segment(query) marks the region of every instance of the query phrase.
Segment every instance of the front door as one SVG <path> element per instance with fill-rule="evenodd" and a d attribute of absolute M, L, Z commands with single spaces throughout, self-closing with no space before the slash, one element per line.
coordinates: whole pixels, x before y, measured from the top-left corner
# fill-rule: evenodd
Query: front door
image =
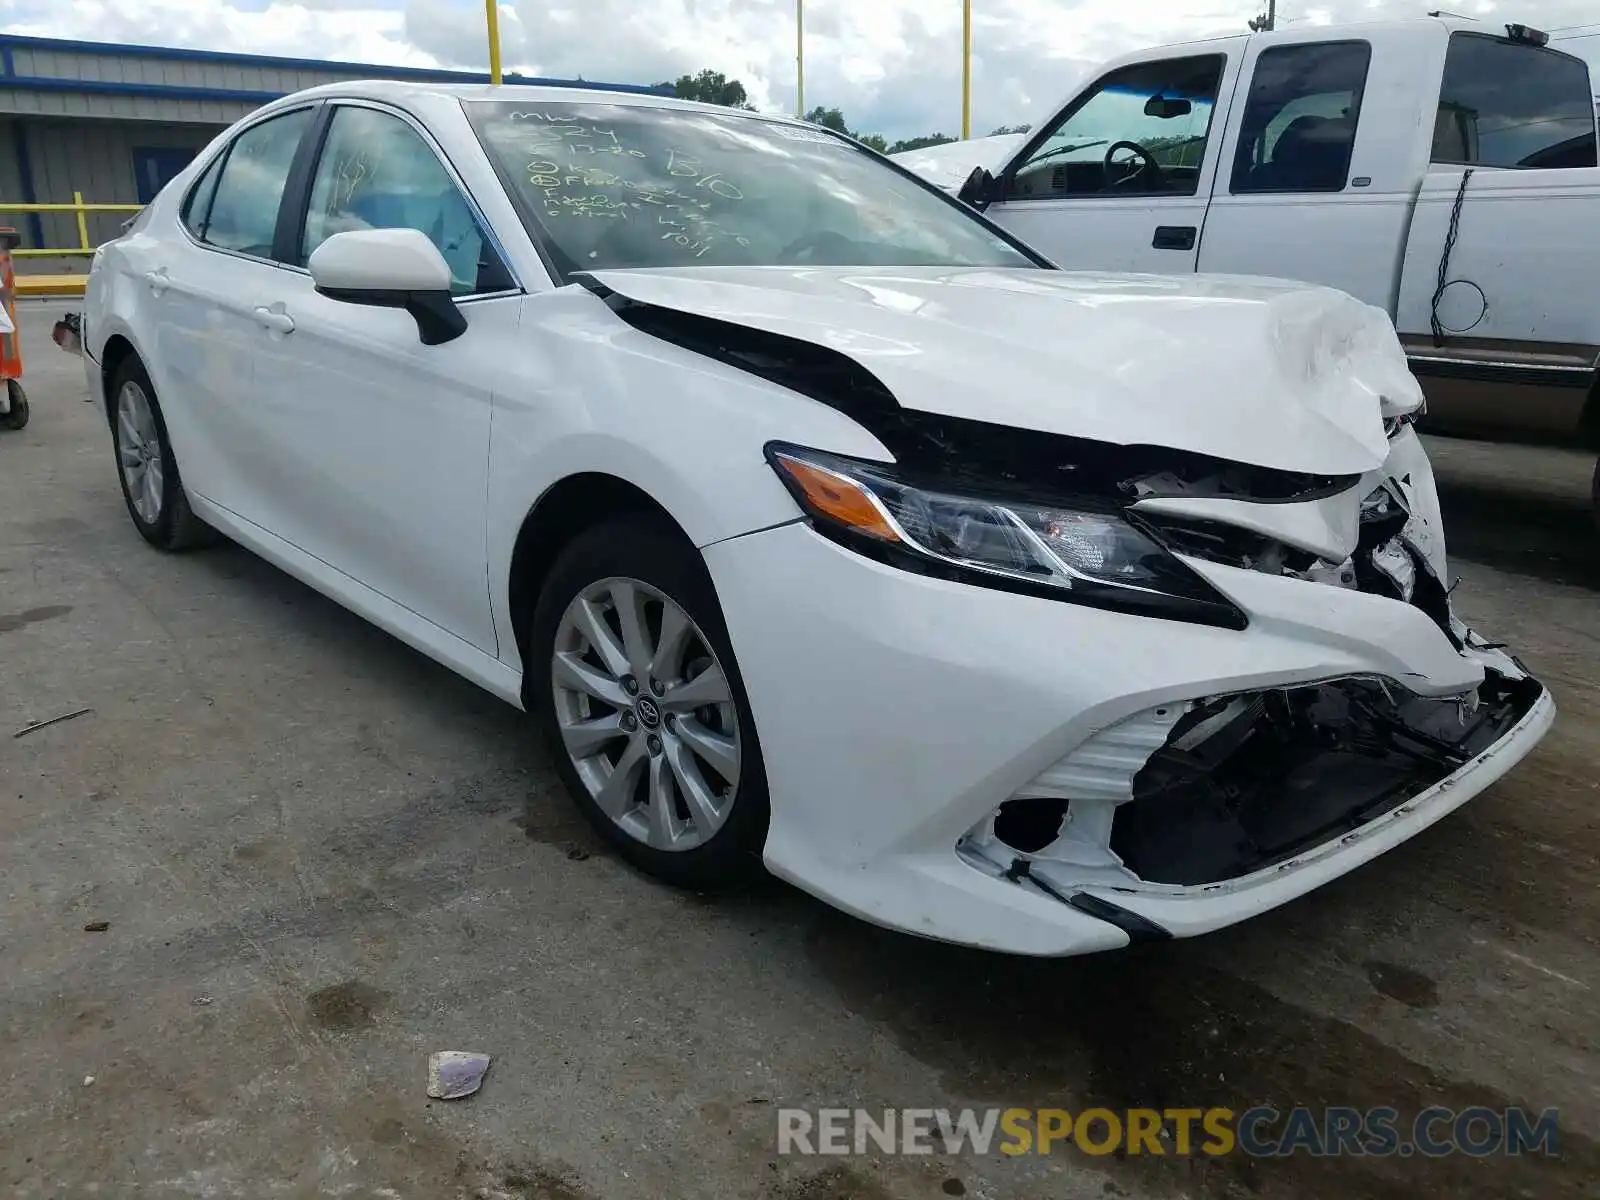
<path fill-rule="evenodd" d="M 987 214 L 1063 268 L 1118 271 L 1189 272 L 1195 269 L 1237 57 L 1222 46 L 1215 52 L 1145 61 L 1115 68 L 1082 93 L 1053 122 L 1036 133 L 1000 177 L 998 198 Z"/>
<path fill-rule="evenodd" d="M 521 299 L 455 179 L 417 125 L 393 110 L 353 103 L 337 106 L 311 179 L 306 221 L 270 309 L 279 315 L 279 328 L 260 333 L 255 357 L 254 422 L 260 444 L 273 446 L 273 533 L 488 654 L 498 653 L 487 594 L 486 487 L 493 390 L 499 376 L 493 355 L 513 340 Z M 434 241 L 452 267 L 453 290 L 469 325 L 463 336 L 440 346 L 422 345 L 415 320 L 403 309 L 360 306 L 320 296 L 302 265 L 326 238 L 349 229 L 418 228 Z"/>

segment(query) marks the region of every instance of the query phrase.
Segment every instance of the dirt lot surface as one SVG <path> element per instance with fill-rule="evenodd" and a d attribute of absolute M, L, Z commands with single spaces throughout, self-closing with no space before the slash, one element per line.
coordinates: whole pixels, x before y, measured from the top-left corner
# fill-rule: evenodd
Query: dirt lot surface
<path fill-rule="evenodd" d="M 1436 441 L 1463 615 L 1515 648 L 1557 694 L 1556 729 L 1529 761 L 1457 815 L 1356 874 L 1247 926 L 1194 941 L 1066 962 L 1007 961 L 868 928 L 780 885 L 714 904 L 665 890 L 620 865 L 579 824 L 522 717 L 236 547 L 165 557 L 141 543 L 121 505 L 105 425 L 71 360 L 45 341 L 55 308 L 23 312 L 33 424 L 0 437 L 0 1194 L 19 1197 L 495 1197 L 573 1200 L 1171 1197 L 1594 1197 L 1600 1187 L 1600 888 L 1600 689 L 1600 540 L 1586 516 L 1589 461 L 1576 454 Z M 779 1158 L 775 1110 L 783 1106 L 1248 1106 L 1559 1107 L 1562 1156 L 1484 1159 L 1087 1156 Z M 425 1098 L 426 1056 L 437 1049 L 484 1050 L 495 1060 L 481 1094 L 451 1105 Z M 90 713 L 13 739 L 27 723 L 89 707 Z"/>

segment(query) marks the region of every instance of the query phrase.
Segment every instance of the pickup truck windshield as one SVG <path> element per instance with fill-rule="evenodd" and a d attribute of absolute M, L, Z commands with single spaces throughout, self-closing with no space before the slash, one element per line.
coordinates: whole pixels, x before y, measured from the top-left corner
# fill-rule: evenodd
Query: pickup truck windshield
<path fill-rule="evenodd" d="M 1032 267 L 1042 265 L 954 201 L 896 171 L 863 149 L 820 129 L 743 115 L 629 104 L 475 101 L 466 104 L 469 117 L 502 179 L 515 196 L 531 234 L 547 248 L 562 276 L 581 270 L 699 265 L 900 265 Z"/>

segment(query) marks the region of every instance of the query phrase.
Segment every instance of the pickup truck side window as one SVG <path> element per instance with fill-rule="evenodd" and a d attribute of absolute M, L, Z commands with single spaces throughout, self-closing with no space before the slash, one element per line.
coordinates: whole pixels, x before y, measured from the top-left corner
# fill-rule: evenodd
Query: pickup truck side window
<path fill-rule="evenodd" d="M 1371 54 L 1370 44 L 1362 40 L 1277 46 L 1263 51 L 1258 57 L 1240 129 L 1230 188 L 1232 193 L 1285 192 L 1339 192 L 1346 186 Z"/>
<path fill-rule="evenodd" d="M 1595 114 L 1586 65 L 1575 57 L 1536 45 L 1471 33 L 1456 33 L 1451 36 L 1443 77 L 1431 157 L 1434 163 L 1513 168 L 1596 167 L 1597 163 Z"/>
<path fill-rule="evenodd" d="M 1006 179 L 1004 199 L 1012 201 L 1108 196 L 1195 195 L 1226 57 L 1219 54 L 1136 63 L 1108 74 L 1085 93 L 1034 146 L 1027 159 Z"/>

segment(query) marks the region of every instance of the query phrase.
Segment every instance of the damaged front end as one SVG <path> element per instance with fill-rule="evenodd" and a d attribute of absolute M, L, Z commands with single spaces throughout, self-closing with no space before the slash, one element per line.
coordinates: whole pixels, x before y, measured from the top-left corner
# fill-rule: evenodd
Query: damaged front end
<path fill-rule="evenodd" d="M 1422 695 L 1400 679 L 1361 675 L 1194 697 L 1155 706 L 1102 729 L 998 807 L 959 842 L 958 851 L 967 863 L 1139 931 L 1139 919 L 1104 900 L 1104 892 L 1220 887 L 1292 863 L 1322 847 L 1334 846 L 1453 783 L 1471 764 L 1489 755 L 1548 698 L 1518 662 L 1454 617 L 1444 573 L 1446 559 L 1431 469 L 1411 427 L 1394 422 L 1391 459 L 1382 471 L 1310 500 L 1267 504 L 1220 497 L 1212 486 L 1163 476 L 1138 480 L 1133 508 L 1175 553 L 1203 561 L 1383 597 L 1424 612 L 1460 656 L 1482 670 L 1481 684 L 1453 695 Z"/>
<path fill-rule="evenodd" d="M 1319 307 L 1284 360 L 1311 364 L 1297 386 L 1329 394 L 1342 378 L 1350 394 L 1317 417 L 1344 440 L 1330 452 L 1320 425 L 1290 426 L 1202 388 L 1189 406 L 1181 381 L 1151 392 L 1156 413 L 1072 404 L 1074 419 L 981 419 L 996 410 L 907 367 L 918 358 L 849 336 L 824 345 L 809 326 L 775 315 L 730 319 L 731 305 L 686 300 L 719 282 L 687 280 L 673 307 L 594 287 L 628 325 L 847 413 L 887 450 L 883 461 L 772 441 L 766 455 L 816 533 L 867 559 L 924 576 L 1151 619 L 1144 627 L 1082 623 L 1110 638 L 1114 651 L 1076 655 L 1071 621 L 1026 612 L 1040 662 L 1067 674 L 1094 660 L 1105 678 L 1060 689 L 1114 716 L 1009 797 L 962 793 L 960 819 L 938 832 L 938 847 L 987 875 L 1144 937 L 1205 932 L 1283 902 L 1383 852 L 1477 793 L 1533 747 L 1554 715 L 1548 694 L 1515 660 L 1474 633 L 1452 613 L 1447 557 L 1432 469 L 1410 420 L 1421 399 L 1388 328 L 1342 348 L 1318 335 Z M 1029 382 L 1042 407 L 1075 390 L 1071 373 Z M 1163 682 L 1167 636 L 1176 657 L 1193 650 L 1204 666 L 1178 661 Z M 785 848 L 775 858 L 796 880 L 809 877 Z M 1203 433 L 1177 420 L 1209 413 Z M 642 292 L 640 280 L 612 275 L 617 285 Z M 882 920 L 881 897 L 858 908 Z M 1079 729 L 1069 702 L 1058 717 Z"/>

